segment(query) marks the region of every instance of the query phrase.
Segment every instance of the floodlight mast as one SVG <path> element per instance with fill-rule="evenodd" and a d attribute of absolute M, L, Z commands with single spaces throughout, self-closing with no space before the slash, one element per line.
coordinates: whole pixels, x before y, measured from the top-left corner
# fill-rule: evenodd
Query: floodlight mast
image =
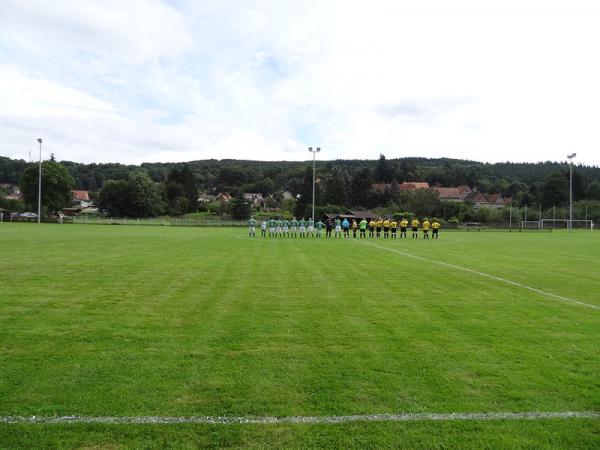
<path fill-rule="evenodd" d="M 315 220 L 315 165 L 316 153 L 320 152 L 322 148 L 318 147 L 317 146 L 314 150 L 313 147 L 309 147 L 309 152 L 311 152 L 313 156 L 313 164 L 312 185 L 312 214 L 311 218 L 314 222 Z"/>
<path fill-rule="evenodd" d="M 567 156 L 567 158 L 569 161 L 569 176 L 570 174 L 569 181 L 569 224 L 568 229 L 569 227 L 569 233 L 573 232 L 572 231 L 572 219 L 573 221 L 572 214 L 573 193 L 572 190 L 572 173 L 573 159 L 577 156 L 575 152 Z"/>
<path fill-rule="evenodd" d="M 38 223 L 41 223 L 41 185 L 42 179 L 41 181 L 42 167 L 42 140 L 43 139 L 39 138 L 37 140 L 39 144 L 39 164 L 38 185 Z"/>

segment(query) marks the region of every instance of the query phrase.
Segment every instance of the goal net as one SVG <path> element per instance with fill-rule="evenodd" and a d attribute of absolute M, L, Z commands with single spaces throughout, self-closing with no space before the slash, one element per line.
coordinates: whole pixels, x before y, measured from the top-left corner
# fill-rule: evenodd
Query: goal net
<path fill-rule="evenodd" d="M 539 221 L 521 221 L 520 224 L 520 228 L 523 230 L 537 230 L 542 229 L 541 222 Z"/>
<path fill-rule="evenodd" d="M 541 229 L 569 229 L 569 219 L 541 219 Z M 592 220 L 575 220 L 571 220 L 573 229 L 580 229 L 593 230 L 594 224 Z"/>

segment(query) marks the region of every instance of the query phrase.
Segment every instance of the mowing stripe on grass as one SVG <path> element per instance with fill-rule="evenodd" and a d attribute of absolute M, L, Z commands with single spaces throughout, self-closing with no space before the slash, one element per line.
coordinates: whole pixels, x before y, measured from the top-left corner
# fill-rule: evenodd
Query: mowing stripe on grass
<path fill-rule="evenodd" d="M 600 419 L 600 412 L 594 411 L 570 411 L 566 412 L 502 412 L 480 413 L 419 413 L 381 414 L 327 416 L 291 416 L 285 417 L 253 416 L 190 416 L 186 417 L 174 416 L 61 416 L 49 417 L 33 416 L 29 417 L 15 416 L 5 416 L 0 418 L 0 423 L 5 424 L 73 424 L 77 423 L 86 424 L 215 424 L 219 425 L 238 424 L 329 424 L 359 422 L 401 422 L 424 421 L 470 421 L 568 419 L 574 418 L 593 419 Z"/>
<path fill-rule="evenodd" d="M 562 301 L 579 305 L 598 310 L 600 307 L 596 305 L 590 304 L 574 299 L 549 292 L 500 277 L 465 267 L 441 261 L 430 259 L 415 255 L 399 250 L 363 241 L 354 241 L 366 245 L 368 245 L 379 249 L 388 251 L 416 259 L 467 272 L 515 286 L 532 291 L 541 295 L 557 299 Z"/>

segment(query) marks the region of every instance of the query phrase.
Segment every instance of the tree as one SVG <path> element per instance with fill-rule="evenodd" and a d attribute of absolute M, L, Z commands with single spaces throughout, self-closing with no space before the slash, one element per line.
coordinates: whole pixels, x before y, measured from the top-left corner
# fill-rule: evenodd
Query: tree
<path fill-rule="evenodd" d="M 419 217 L 429 217 L 437 214 L 440 208 L 440 201 L 438 192 L 432 189 L 415 189 L 408 197 L 407 201 L 409 210 L 413 212 Z"/>
<path fill-rule="evenodd" d="M 376 177 L 377 181 L 387 183 L 385 182 L 390 182 L 394 175 L 394 170 L 386 159 L 385 155 L 381 154 L 377 164 L 376 173 Z"/>
<path fill-rule="evenodd" d="M 198 196 L 198 189 L 195 177 L 189 166 L 186 164 L 180 169 L 174 168 L 168 173 L 165 189 L 167 208 L 168 215 L 181 215 L 189 212 L 193 212 L 197 210 Z"/>
<path fill-rule="evenodd" d="M 356 172 L 352 178 L 350 185 L 350 203 L 354 206 L 370 207 L 370 192 L 372 187 L 373 181 L 370 170 L 367 167 L 357 172 Z"/>
<path fill-rule="evenodd" d="M 591 200 L 600 200 L 600 181 L 592 181 L 587 187 L 585 193 L 585 198 Z"/>
<path fill-rule="evenodd" d="M 113 216 L 138 217 L 154 217 L 163 213 L 165 209 L 165 204 L 158 184 L 154 183 L 145 172 L 140 170 L 131 173 L 128 179 L 116 181 L 112 180 L 106 183 L 99 195 L 99 206 Z"/>
<path fill-rule="evenodd" d="M 325 182 L 325 187 L 324 202 L 327 203 L 339 205 L 346 205 L 348 200 L 347 191 L 347 182 L 344 175 L 340 169 L 335 169 L 330 177 Z"/>
<path fill-rule="evenodd" d="M 300 188 L 300 192 L 297 193 L 296 198 L 297 199 L 295 209 L 295 213 L 296 217 L 302 217 L 307 215 L 308 209 L 312 202 L 312 168 L 307 167 L 304 173 L 302 184 Z"/>
<path fill-rule="evenodd" d="M 247 180 L 245 171 L 241 168 L 235 167 L 224 167 L 220 169 L 217 180 L 217 184 L 228 186 L 240 186 Z"/>
<path fill-rule="evenodd" d="M 128 188 L 126 180 L 108 180 L 98 195 L 98 205 L 100 209 L 107 212 L 110 216 L 117 217 L 123 217 L 128 215 L 128 206 L 127 202 L 128 198 Z"/>
<path fill-rule="evenodd" d="M 134 217 L 154 217 L 164 213 L 165 205 L 158 185 L 150 179 L 146 172 L 142 171 L 136 171 L 131 173 L 127 182 L 129 198 L 129 216 Z"/>
<path fill-rule="evenodd" d="M 72 197 L 71 191 L 75 184 L 74 180 L 65 167 L 61 164 L 55 161 L 44 161 L 42 164 L 42 208 L 45 213 L 54 213 L 71 204 Z M 38 174 L 39 166 L 36 164 L 31 164 L 23 173 L 20 183 L 20 187 L 26 205 L 33 210 L 37 209 L 38 201 Z"/>
<path fill-rule="evenodd" d="M 541 202 L 543 208 L 550 208 L 554 206 L 561 206 L 567 202 L 569 194 L 568 180 L 563 172 L 554 172 L 545 178 L 541 191 Z"/>
<path fill-rule="evenodd" d="M 232 219 L 239 220 L 246 220 L 250 218 L 252 209 L 251 208 L 250 202 L 244 199 L 243 194 L 231 200 L 231 215 Z"/>
<path fill-rule="evenodd" d="M 579 171 L 574 169 L 572 173 L 573 200 L 579 200 L 584 198 L 585 190 L 585 183 L 583 177 Z"/>

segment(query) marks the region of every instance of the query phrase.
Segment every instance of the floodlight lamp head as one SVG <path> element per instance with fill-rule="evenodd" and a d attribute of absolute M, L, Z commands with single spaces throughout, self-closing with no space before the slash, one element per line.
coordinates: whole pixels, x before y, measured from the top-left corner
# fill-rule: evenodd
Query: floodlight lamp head
<path fill-rule="evenodd" d="M 310 147 L 308 148 L 309 152 L 313 152 L 313 147 Z"/>
<path fill-rule="evenodd" d="M 576 157 L 576 153 L 573 153 L 567 156 L 568 159 L 572 159 L 572 158 Z"/>
<path fill-rule="evenodd" d="M 40 138 L 38 138 L 37 141 L 41 144 L 42 143 L 42 139 Z"/>
<path fill-rule="evenodd" d="M 319 148 L 318 146 L 316 149 L 316 152 L 320 152 L 321 150 L 320 146 Z"/>

